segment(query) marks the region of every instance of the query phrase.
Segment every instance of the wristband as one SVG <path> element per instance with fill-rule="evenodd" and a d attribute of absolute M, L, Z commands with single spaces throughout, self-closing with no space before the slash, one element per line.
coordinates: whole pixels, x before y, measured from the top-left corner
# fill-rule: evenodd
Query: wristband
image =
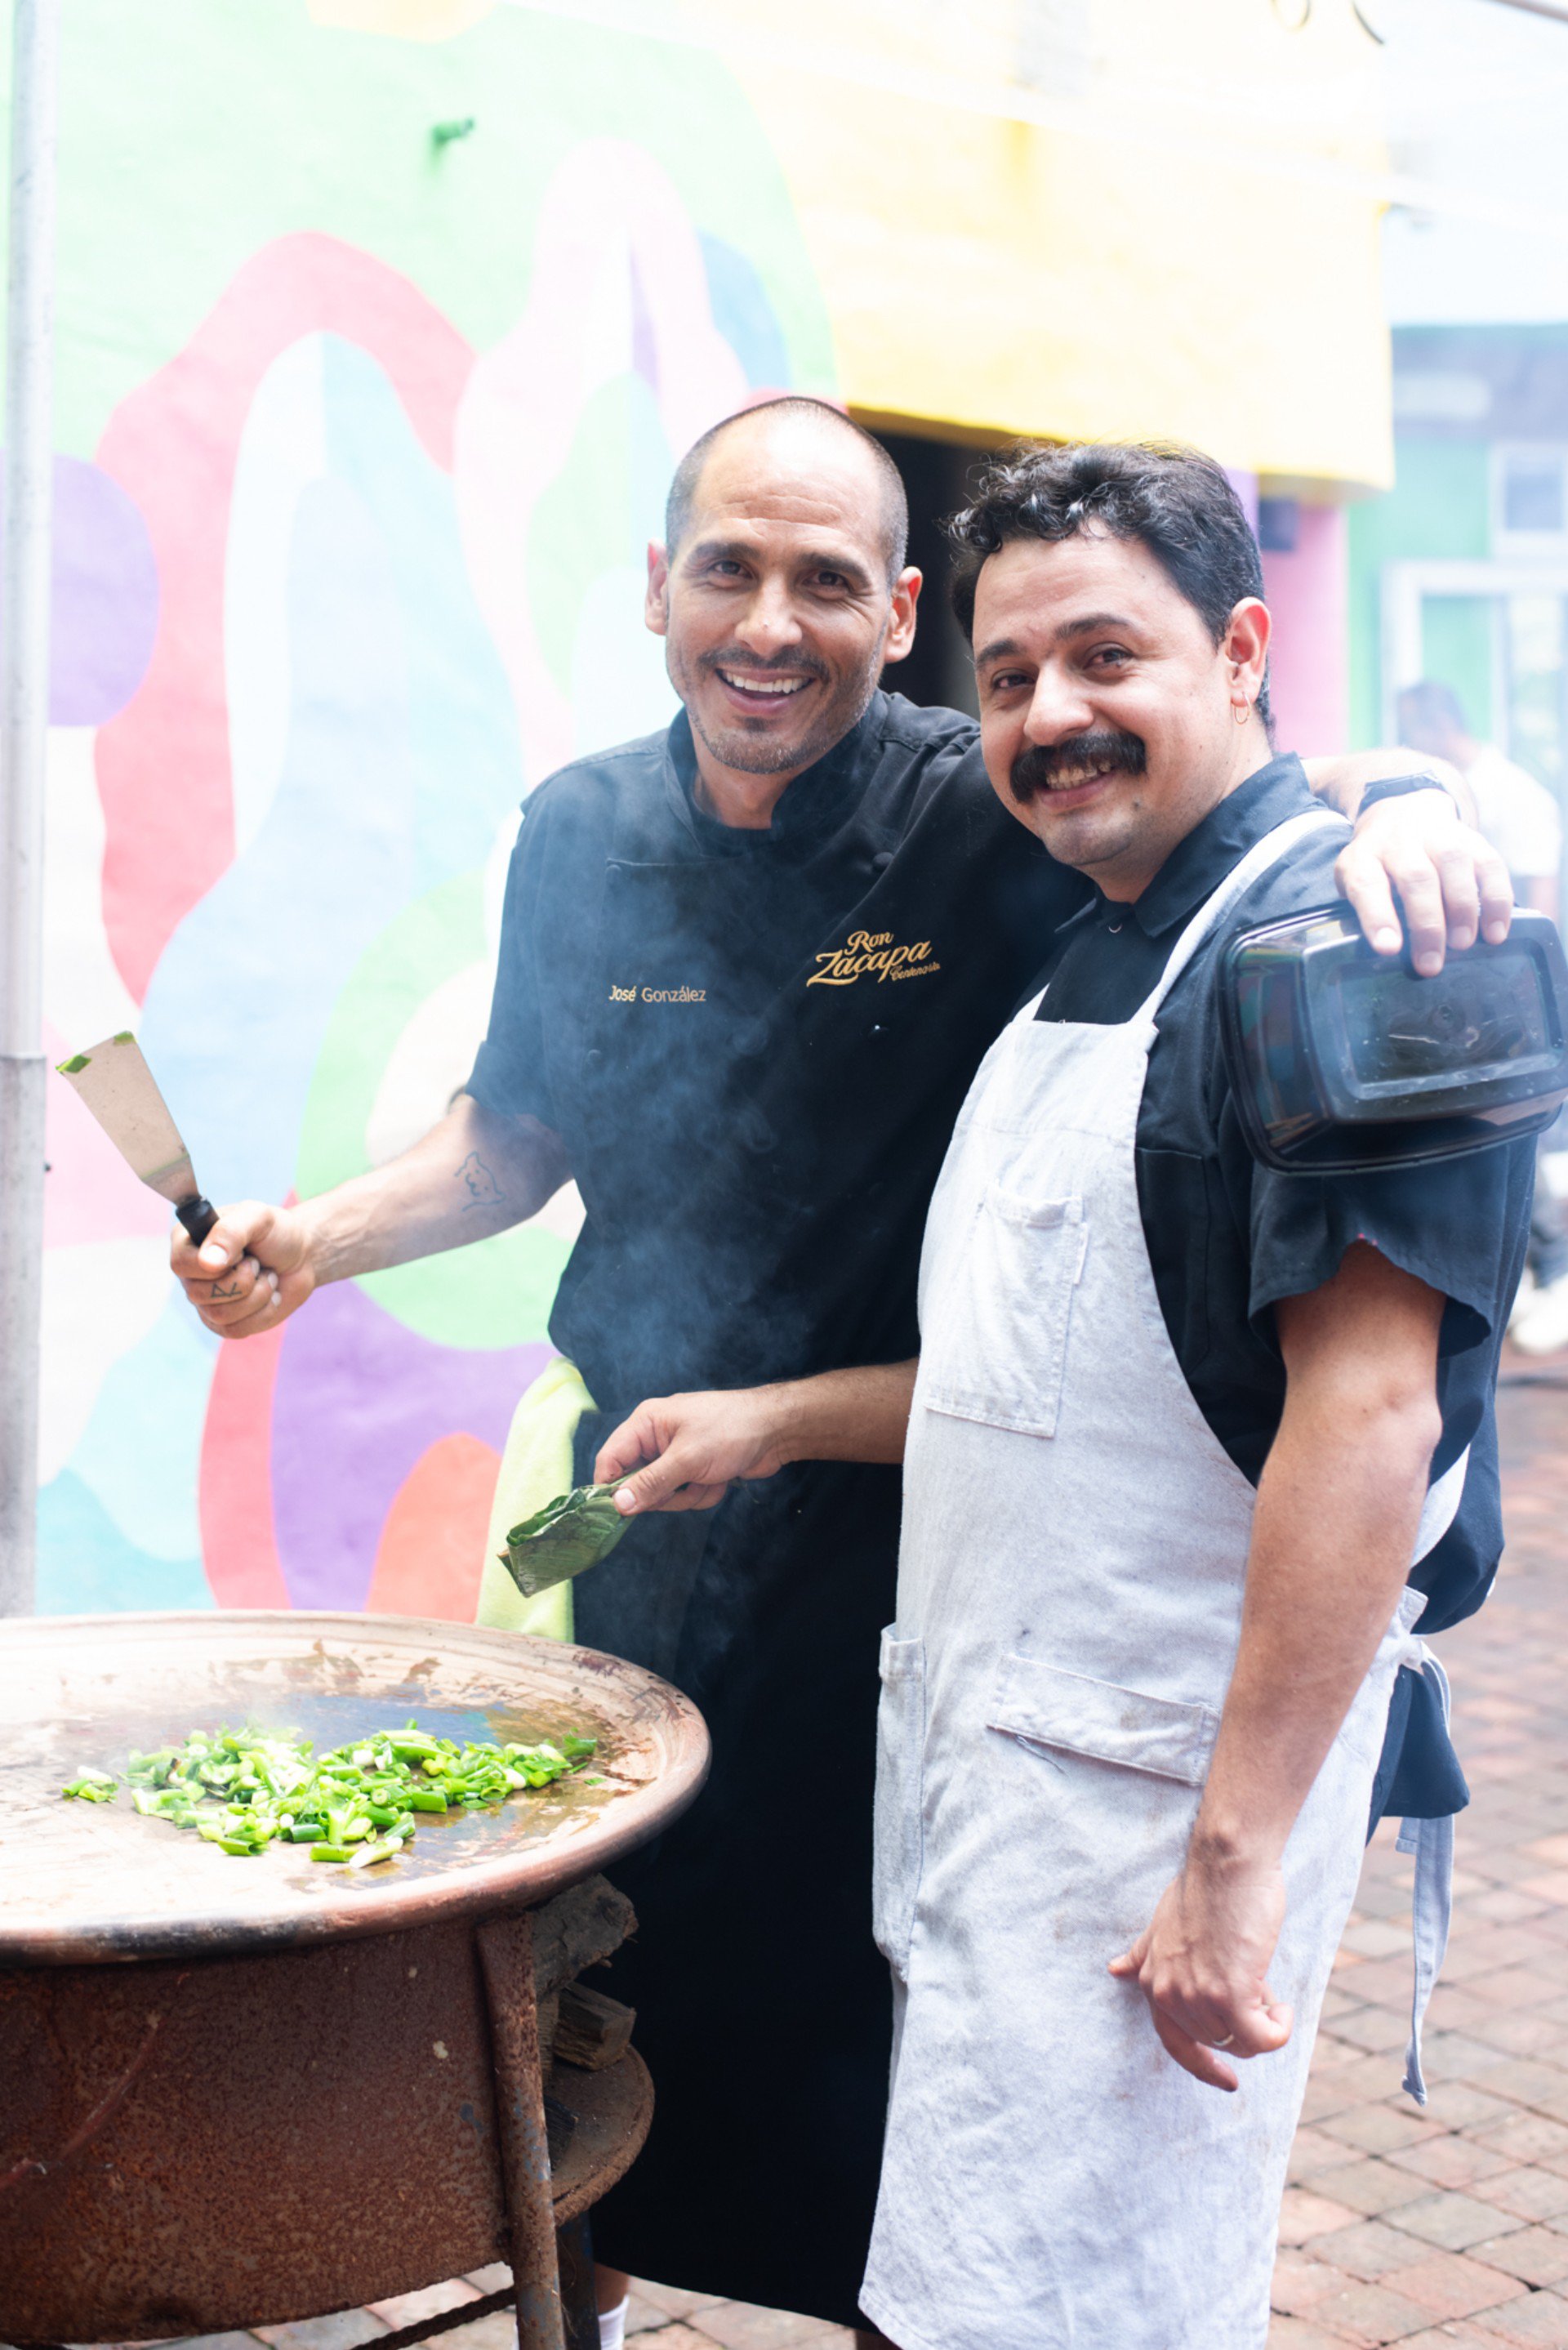
<path fill-rule="evenodd" d="M 1453 795 L 1438 778 L 1430 775 L 1408 774 L 1375 780 L 1364 788 L 1357 810 L 1357 818 L 1378 801 L 1429 790 L 1440 791 L 1452 801 Z"/>

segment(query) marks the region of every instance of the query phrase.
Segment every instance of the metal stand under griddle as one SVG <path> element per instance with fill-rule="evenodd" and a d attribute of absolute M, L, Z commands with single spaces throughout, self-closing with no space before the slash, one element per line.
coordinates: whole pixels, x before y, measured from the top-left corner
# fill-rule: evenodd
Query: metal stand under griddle
<path fill-rule="evenodd" d="M 446 1626 L 292 1616 L 0 1627 L 0 1761 L 17 1821 L 14 1900 L 0 1918 L 0 2337 L 22 2350 L 245 2331 L 390 2300 L 505 2261 L 512 2288 L 377 2341 L 374 2350 L 397 2350 L 512 2303 L 520 2350 L 597 2350 L 587 2215 L 640 2151 L 652 2116 L 653 2086 L 636 2050 L 550 2067 L 560 1993 L 635 1928 L 629 1905 L 593 1866 L 643 1841 L 691 1800 L 707 1764 L 701 1720 L 679 1694 L 635 1668 L 558 1645 Z M 314 1690 L 328 1709 L 399 1706 L 462 1720 L 521 1705 L 582 1721 L 600 1739 L 604 1774 L 587 1806 L 474 1814 L 417 1838 L 410 1859 L 372 1883 L 310 1876 L 286 1853 L 237 1862 L 119 1810 L 61 1805 L 59 1754 L 37 1752 L 51 1690 L 72 1752 L 98 1760 L 94 1709 L 113 1716 L 103 1752 L 150 1742 L 140 1719 L 202 1720 L 181 1690 L 182 1634 L 231 1721 L 306 1711 Z M 27 1702 L 38 1718 L 14 1729 L 6 1710 Z"/>
<path fill-rule="evenodd" d="M 509 2263 L 514 2283 L 485 2308 L 515 2307 L 519 2350 L 594 2350 L 582 2303 L 592 2299 L 586 2215 L 640 2151 L 652 2116 L 653 2085 L 634 2049 L 599 2073 L 561 2066 L 548 2078 L 560 2130 L 552 2162 L 538 2012 L 585 1960 L 607 1956 L 632 1922 L 628 1907 L 601 1877 L 566 1894 L 535 1913 L 417 1930 L 320 1950 L 205 1964 L 19 1970 L 0 1973 L 0 2033 L 6 2078 L 30 2105 L 23 2152 L 0 2167 L 0 2333 L 19 2350 L 48 2343 L 144 2339 L 238 2331 L 387 2300 L 499 2261 Z M 408 2343 L 445 2328 L 445 2317 L 404 2331 Z"/>

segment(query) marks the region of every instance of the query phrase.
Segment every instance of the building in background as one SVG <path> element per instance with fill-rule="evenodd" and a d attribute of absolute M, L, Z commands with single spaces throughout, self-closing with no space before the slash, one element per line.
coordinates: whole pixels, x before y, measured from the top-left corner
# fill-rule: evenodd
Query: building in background
<path fill-rule="evenodd" d="M 1346 0 L 799 0 L 784 18 L 747 0 L 74 0 L 64 15 L 47 1014 L 57 1052 L 136 1028 L 216 1200 L 313 1192 L 398 1151 L 431 1124 L 466 1073 L 485 1017 L 502 884 L 520 799 L 573 754 L 662 724 L 672 700 L 640 613 L 642 564 L 675 455 L 744 400 L 790 388 L 845 400 L 940 483 L 968 450 L 1021 434 L 1171 434 L 1211 449 L 1259 506 L 1281 626 L 1276 695 L 1287 736 L 1328 748 L 1343 730 L 1346 499 L 1390 478 L 1387 359 L 1379 287 L 1377 52 Z M 163 1210 L 134 1183 L 63 1084 L 51 1100 L 40 1608 L 288 1604 L 469 1615 L 499 1449 L 515 1398 L 547 1356 L 546 1314 L 574 1228 L 570 1193 L 530 1226 L 466 1251 L 328 1289 L 276 1335 L 220 1348 L 171 1288 Z M 955 688 L 951 640 L 927 687 Z"/>
<path fill-rule="evenodd" d="M 1393 330 L 1396 483 L 1391 492 L 1352 514 L 1351 665 L 1353 734 L 1360 743 L 1390 739 L 1399 689 L 1428 676 L 1457 692 L 1473 734 L 1493 743 L 1561 797 L 1568 782 L 1568 178 L 1560 130 L 1568 103 L 1568 20 L 1493 0 L 1384 0 L 1381 74 L 1396 199 L 1385 228 L 1386 296 Z"/>
<path fill-rule="evenodd" d="M 1356 732 L 1366 741 L 1391 740 L 1398 690 L 1426 677 L 1455 690 L 1474 735 L 1494 743 L 1562 798 L 1568 771 L 1568 319 L 1561 324 L 1401 328 L 1394 335 L 1397 487 L 1356 513 L 1353 521 Z"/>

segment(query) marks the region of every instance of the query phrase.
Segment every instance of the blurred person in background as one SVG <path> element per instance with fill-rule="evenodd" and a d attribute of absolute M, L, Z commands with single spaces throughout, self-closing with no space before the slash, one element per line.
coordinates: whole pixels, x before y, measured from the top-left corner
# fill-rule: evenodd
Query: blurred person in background
<path fill-rule="evenodd" d="M 1469 731 L 1463 706 L 1451 688 L 1434 681 L 1423 681 L 1403 691 L 1398 699 L 1399 738 L 1413 748 L 1443 758 L 1459 769 L 1475 799 L 1479 828 L 1508 863 L 1517 900 L 1558 920 L 1562 826 L 1557 802 L 1547 787 L 1495 745 L 1477 739 Z"/>
<path fill-rule="evenodd" d="M 1508 864 L 1517 901 L 1559 920 L 1562 822 L 1556 799 L 1544 785 L 1492 743 L 1480 741 L 1470 732 L 1463 705 L 1450 686 L 1426 679 L 1399 694 L 1398 720 L 1402 742 L 1447 761 L 1459 771 L 1474 797 L 1478 827 Z M 1526 1275 L 1510 1329 L 1514 1345 L 1529 1355 L 1547 1355 L 1568 1346 L 1568 1217 L 1551 1187 L 1544 1160 L 1552 1155 L 1551 1134 L 1538 1144 L 1537 1183 Z"/>

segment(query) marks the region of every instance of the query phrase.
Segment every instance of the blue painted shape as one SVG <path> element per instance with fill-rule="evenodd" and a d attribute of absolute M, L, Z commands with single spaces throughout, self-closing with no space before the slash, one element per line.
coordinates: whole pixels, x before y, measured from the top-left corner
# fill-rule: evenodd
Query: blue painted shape
<path fill-rule="evenodd" d="M 700 239 L 708 278 L 711 310 L 716 326 L 740 359 L 752 389 L 785 390 L 793 381 L 788 348 L 763 283 L 753 262 L 741 249 L 704 233 Z"/>
<path fill-rule="evenodd" d="M 214 1604 L 199 1555 L 174 1559 L 161 1558 L 130 1542 L 86 1484 L 67 1469 L 44 1488 L 39 1495 L 37 1613 L 54 1615 L 211 1608 Z"/>
<path fill-rule="evenodd" d="M 211 1382 L 221 1341 L 199 1322 L 182 1291 L 171 1284 L 170 1300 L 151 1332 L 109 1369 L 68 1467 L 110 1516 L 128 1544 L 153 1557 L 173 1564 L 199 1555 L 202 1548 L 197 1502 L 202 1438 Z"/>

